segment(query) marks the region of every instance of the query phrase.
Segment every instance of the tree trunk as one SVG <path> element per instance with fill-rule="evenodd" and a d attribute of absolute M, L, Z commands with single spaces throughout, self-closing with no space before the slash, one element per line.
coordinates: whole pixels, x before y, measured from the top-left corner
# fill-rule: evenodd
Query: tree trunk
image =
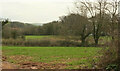
<path fill-rule="evenodd" d="M 87 45 L 85 43 L 85 39 L 87 38 L 83 37 L 81 39 L 81 45 L 83 46 Z"/>
<path fill-rule="evenodd" d="M 119 15 L 118 27 L 118 56 L 117 60 L 118 58 L 118 62 L 119 66 L 118 64 L 118 69 L 120 69 L 120 17 Z"/>
<path fill-rule="evenodd" d="M 94 40 L 95 42 L 95 46 L 99 45 L 98 44 L 98 42 L 99 38 L 95 38 Z"/>

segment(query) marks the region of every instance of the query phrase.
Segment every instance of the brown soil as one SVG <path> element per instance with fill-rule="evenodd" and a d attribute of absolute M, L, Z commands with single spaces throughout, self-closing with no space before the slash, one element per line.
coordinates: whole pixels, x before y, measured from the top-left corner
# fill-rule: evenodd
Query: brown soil
<path fill-rule="evenodd" d="M 17 65 L 10 63 L 6 61 L 7 59 L 7 57 L 3 56 L 2 57 L 2 69 L 17 69 Z"/>
<path fill-rule="evenodd" d="M 66 64 L 59 63 L 57 64 L 53 64 L 38 62 L 40 63 L 27 62 L 23 63 L 20 63 L 20 69 L 62 69 L 67 66 L 66 65 Z"/>
<path fill-rule="evenodd" d="M 35 62 L 32 62 L 28 61 L 22 62 L 15 64 L 11 63 L 7 61 L 7 57 L 3 56 L 2 59 L 3 60 L 2 65 L 2 69 L 63 69 L 67 67 L 67 65 L 63 63 L 59 63 L 55 64 L 53 63 L 49 63 L 37 62 L 39 63 Z M 17 58 L 15 56 L 10 57 L 13 58 Z M 18 56 L 18 60 L 21 59 L 21 56 L 19 58 Z M 24 56 L 22 56 L 22 57 L 26 57 Z"/>
<path fill-rule="evenodd" d="M 18 68 L 17 65 L 7 62 L 3 61 L 2 64 L 2 69 L 17 69 Z"/>
<path fill-rule="evenodd" d="M 7 57 L 3 56 L 2 59 L 3 60 L 2 64 L 2 68 L 5 69 L 64 69 L 68 67 L 70 66 L 66 64 L 66 63 L 77 60 L 81 60 L 79 59 L 73 59 L 67 58 L 69 59 L 64 59 L 57 61 L 55 61 L 47 63 L 39 62 L 33 62 L 28 60 L 32 58 L 30 57 L 28 57 L 23 55 L 21 56 L 10 56 L 10 59 L 15 59 L 19 62 L 17 63 L 11 63 L 7 61 L 9 59 Z M 84 64 L 82 65 L 78 65 L 74 67 L 78 68 L 87 68 Z M 87 59 L 84 57 L 82 58 L 80 59 Z M 19 61 L 22 60 L 24 61 Z M 27 60 L 29 61 L 26 61 Z"/>

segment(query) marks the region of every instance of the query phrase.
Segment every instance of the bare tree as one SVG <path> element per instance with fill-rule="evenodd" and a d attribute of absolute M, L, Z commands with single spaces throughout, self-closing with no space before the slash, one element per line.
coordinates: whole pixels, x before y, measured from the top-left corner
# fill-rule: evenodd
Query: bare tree
<path fill-rule="evenodd" d="M 82 7 L 86 7 L 85 8 L 88 12 L 87 17 L 89 17 L 91 22 L 92 22 L 93 32 L 92 32 L 96 46 L 98 43 L 98 41 L 100 37 L 102 32 L 102 27 L 105 25 L 103 25 L 105 17 L 106 11 L 105 11 L 107 3 L 107 1 L 105 0 L 97 0 L 99 1 L 92 3 L 93 2 L 89 2 L 85 0 L 86 1 L 79 1 L 77 2 L 77 6 L 78 10 L 82 5 Z"/>
<path fill-rule="evenodd" d="M 69 35 L 81 36 L 79 37 L 82 39 L 80 39 L 82 42 L 82 46 L 86 45 L 85 44 L 85 41 L 87 37 L 91 34 L 92 29 L 91 28 L 91 23 L 87 20 L 89 19 L 85 17 L 78 14 L 71 14 L 67 16 L 65 16 L 61 19 L 64 29 L 64 31 L 67 31 L 65 33 Z"/>
<path fill-rule="evenodd" d="M 107 2 L 107 6 L 106 10 L 110 15 L 111 22 L 109 23 L 110 29 L 109 28 L 110 31 L 109 32 L 112 37 L 113 41 L 114 39 L 116 34 L 114 33 L 117 33 L 118 19 L 118 11 L 117 13 L 118 9 L 118 0 L 114 0 Z"/>

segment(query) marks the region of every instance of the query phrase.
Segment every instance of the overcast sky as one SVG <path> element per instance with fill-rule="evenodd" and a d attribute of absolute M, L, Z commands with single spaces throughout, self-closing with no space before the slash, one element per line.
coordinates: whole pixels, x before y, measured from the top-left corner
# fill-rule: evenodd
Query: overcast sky
<path fill-rule="evenodd" d="M 74 6 L 73 2 L 76 0 L 0 0 L 0 17 L 4 18 L 8 18 L 13 21 L 19 21 L 27 23 L 45 23 L 50 22 L 56 20 L 58 20 L 60 16 L 67 15 L 69 13 L 69 9 L 72 10 Z"/>

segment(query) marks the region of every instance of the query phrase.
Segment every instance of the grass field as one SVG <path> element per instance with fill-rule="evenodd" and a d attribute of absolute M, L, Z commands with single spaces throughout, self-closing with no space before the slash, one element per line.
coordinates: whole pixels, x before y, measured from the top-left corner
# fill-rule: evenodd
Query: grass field
<path fill-rule="evenodd" d="M 39 36 L 32 35 L 30 36 L 25 36 L 25 39 L 38 39 L 47 38 L 51 38 L 56 36 L 48 35 L 44 36 L 46 35 L 41 36 L 43 35 Z"/>
<path fill-rule="evenodd" d="M 35 35 L 30 35 L 32 36 L 25 36 L 26 41 L 27 40 L 30 39 L 45 39 L 43 38 L 48 39 L 67 39 L 65 38 L 70 39 L 76 38 L 79 39 L 79 37 L 77 36 L 71 36 L 73 37 L 69 36 L 64 36 L 52 35 L 43 35 L 39 36 Z"/>
<path fill-rule="evenodd" d="M 44 36 L 40 35 L 42 36 L 30 35 L 32 36 L 25 36 L 25 39 L 36 39 L 49 38 L 63 38 L 67 37 L 68 39 L 68 36 L 61 36 L 49 35 L 42 35 Z M 99 40 L 110 41 L 112 38 L 108 36 L 103 36 L 99 38 L 101 39 Z M 92 38 L 94 37 L 90 36 L 87 38 L 91 38 L 94 39 Z M 74 36 L 74 37 L 79 38 L 78 36 Z"/>
<path fill-rule="evenodd" d="M 3 56 L 5 56 L 9 59 L 6 60 L 9 62 L 15 63 L 19 63 L 23 62 L 23 63 L 27 61 L 36 62 L 41 62 L 51 64 L 57 64 L 61 63 L 62 64 L 66 64 L 66 66 L 62 68 L 67 69 L 76 69 L 85 67 L 90 68 L 92 68 L 92 64 L 90 63 L 94 60 L 97 60 L 97 58 L 95 57 L 99 56 L 98 51 L 102 49 L 101 48 L 91 47 L 15 47 L 5 46 L 2 48 L 3 52 Z"/>

